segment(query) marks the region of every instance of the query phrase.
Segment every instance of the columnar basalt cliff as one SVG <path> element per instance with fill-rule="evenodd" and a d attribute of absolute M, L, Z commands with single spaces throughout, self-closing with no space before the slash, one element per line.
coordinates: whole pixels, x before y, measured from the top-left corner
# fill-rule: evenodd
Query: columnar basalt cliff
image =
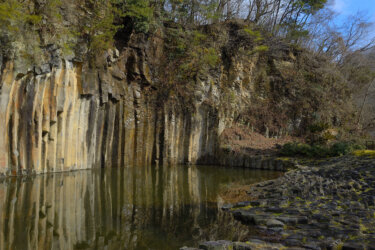
<path fill-rule="evenodd" d="M 182 112 L 168 105 L 158 107 L 149 102 L 137 84 L 125 84 L 122 89 L 117 88 L 115 81 L 105 82 L 105 74 L 99 76 L 100 83 L 90 81 L 90 75 L 83 75 L 81 66 L 65 61 L 60 69 L 54 68 L 48 73 L 41 75 L 29 74 L 18 78 L 13 74 L 11 64 L 4 70 L 1 92 L 1 125 L 0 152 L 1 150 L 0 168 L 2 174 L 9 175 L 76 170 L 104 166 L 119 166 L 125 164 L 146 164 L 162 160 L 181 163 L 190 162 L 194 163 L 204 156 L 214 156 L 218 134 L 218 120 L 215 113 L 209 106 L 200 105 L 194 116 Z"/>
<path fill-rule="evenodd" d="M 344 90 L 337 92 L 337 86 L 340 82 L 327 61 L 269 37 L 268 46 L 261 51 L 254 43 L 254 39 L 245 32 L 246 23 L 228 22 L 217 26 L 205 27 L 199 32 L 218 35 L 206 39 L 205 44 L 194 49 L 202 52 L 203 60 L 192 57 L 193 62 L 188 65 L 194 73 L 189 73 L 184 65 L 177 65 L 165 42 L 168 32 L 162 30 L 152 35 L 128 34 L 126 38 L 120 38 L 118 49 L 110 49 L 86 60 L 84 56 L 63 57 L 59 47 L 53 44 L 43 47 L 45 61 L 27 65 L 22 57 L 2 55 L 0 79 L 0 175 L 14 175 L 53 172 L 137 164 L 164 163 L 227 163 L 220 148 L 220 135 L 225 128 L 239 122 L 268 135 L 282 135 L 288 133 L 301 133 L 317 117 L 327 116 L 324 112 L 329 104 L 337 107 L 327 115 L 340 121 L 344 98 L 329 99 L 325 102 L 315 103 L 323 88 L 327 97 L 348 95 Z M 318 86 L 313 89 L 309 88 L 312 83 Z M 209 46 L 216 46 L 214 50 L 208 50 Z"/>
<path fill-rule="evenodd" d="M 148 164 L 160 161 L 174 163 L 195 163 L 202 158 L 209 159 L 214 156 L 217 146 L 219 120 L 215 109 L 205 104 L 196 104 L 196 111 L 187 113 L 165 101 L 156 103 L 156 91 L 152 90 L 149 67 L 145 60 L 145 56 L 138 56 L 136 50 L 130 48 L 120 54 L 117 50 L 106 53 L 101 59 L 100 67 L 89 69 L 85 63 L 62 60 L 56 68 L 47 63 L 23 75 L 14 69 L 12 62 L 7 62 L 1 74 L 0 119 L 0 170 L 2 175 L 13 175 L 64 171 L 102 167 L 120 166 L 126 164 Z"/>

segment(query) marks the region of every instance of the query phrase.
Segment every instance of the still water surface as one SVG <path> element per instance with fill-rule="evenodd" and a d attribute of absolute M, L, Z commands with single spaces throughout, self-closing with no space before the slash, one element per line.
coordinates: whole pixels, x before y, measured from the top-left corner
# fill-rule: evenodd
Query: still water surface
<path fill-rule="evenodd" d="M 220 194 L 230 186 L 249 184 L 280 176 L 277 172 L 238 169 L 208 166 L 147 166 L 103 169 L 18 178 L 9 178 L 0 180 L 0 249 L 117 249 L 177 249 L 185 245 L 196 246 L 201 240 L 220 239 L 237 239 L 246 233 L 247 228 L 234 221 L 229 214 L 222 212 L 219 208 L 224 204 Z"/>

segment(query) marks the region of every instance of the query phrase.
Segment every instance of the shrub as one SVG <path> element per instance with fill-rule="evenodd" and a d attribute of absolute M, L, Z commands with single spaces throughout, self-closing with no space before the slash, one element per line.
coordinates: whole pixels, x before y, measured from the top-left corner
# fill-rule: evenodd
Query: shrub
<path fill-rule="evenodd" d="M 294 156 L 313 157 L 317 158 L 332 157 L 346 155 L 351 153 L 357 150 L 363 149 L 364 147 L 360 145 L 356 144 L 352 142 L 337 142 L 329 146 L 316 144 L 312 145 L 301 143 L 288 143 L 283 146 L 280 153 L 284 156 Z"/>
<path fill-rule="evenodd" d="M 337 142 L 331 146 L 331 153 L 333 156 L 342 155 L 346 155 L 351 153 L 356 150 L 359 150 L 365 148 L 362 146 L 357 144 L 346 142 Z"/>
<path fill-rule="evenodd" d="M 215 48 L 204 48 L 203 51 L 204 51 L 203 53 L 204 55 L 203 56 L 202 63 L 210 66 L 213 67 L 217 65 L 220 59 L 220 58 L 217 51 L 216 52 Z"/>
<path fill-rule="evenodd" d="M 13 30 L 18 30 L 17 23 L 15 26 L 14 22 L 19 22 L 20 19 L 24 19 L 23 17 L 22 6 L 18 1 L 12 0 L 11 0 L 4 2 L 0 2 L 0 20 L 1 28 L 3 28 Z"/>
<path fill-rule="evenodd" d="M 216 67 L 221 60 L 220 53 L 212 43 L 213 39 L 212 34 L 207 34 L 199 30 L 174 28 L 167 29 L 169 39 L 167 41 L 166 46 L 168 59 L 176 65 L 178 70 L 173 75 L 173 81 L 185 82 L 193 77 L 201 70 L 205 70 Z"/>
<path fill-rule="evenodd" d="M 60 13 L 60 8 L 66 7 L 62 0 L 48 0 L 42 1 L 31 9 L 29 2 L 31 1 L 13 0 L 0 0 L 0 39 L 2 42 L 1 49 L 6 50 L 11 49 L 29 63 L 34 64 L 39 60 L 42 53 L 41 48 L 49 44 L 55 44 L 61 47 L 67 46 L 71 40 L 76 38 L 68 27 L 62 24 L 62 16 Z M 16 41 L 19 43 L 14 43 Z"/>
<path fill-rule="evenodd" d="M 311 133 L 317 133 L 322 132 L 330 127 L 328 123 L 320 122 L 316 122 L 318 123 L 311 124 L 308 128 Z"/>
<path fill-rule="evenodd" d="M 255 42 L 259 42 L 263 41 L 263 37 L 260 31 L 256 30 L 255 31 L 249 28 L 244 28 L 243 30 L 253 39 L 254 39 Z"/>
<path fill-rule="evenodd" d="M 83 20 L 81 20 L 81 32 L 80 36 L 87 37 L 88 39 L 89 55 L 94 56 L 98 53 L 107 49 L 113 45 L 114 41 L 114 36 L 117 31 L 121 26 L 115 24 L 114 21 L 118 13 L 114 11 L 114 8 L 111 1 L 99 1 L 91 0 L 86 3 L 86 7 L 89 8 L 92 13 L 90 16 L 85 16 Z"/>
<path fill-rule="evenodd" d="M 269 47 L 265 45 L 258 45 L 260 46 L 256 46 L 254 49 L 254 52 L 267 52 L 269 49 Z"/>

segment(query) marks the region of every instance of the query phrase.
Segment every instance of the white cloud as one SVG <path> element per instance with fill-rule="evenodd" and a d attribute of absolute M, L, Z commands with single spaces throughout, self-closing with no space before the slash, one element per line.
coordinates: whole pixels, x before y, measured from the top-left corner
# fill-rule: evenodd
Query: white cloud
<path fill-rule="evenodd" d="M 345 12 L 346 12 L 348 5 L 348 1 L 346 0 L 333 0 L 331 4 L 331 6 L 332 10 L 336 12 L 341 14 Z"/>

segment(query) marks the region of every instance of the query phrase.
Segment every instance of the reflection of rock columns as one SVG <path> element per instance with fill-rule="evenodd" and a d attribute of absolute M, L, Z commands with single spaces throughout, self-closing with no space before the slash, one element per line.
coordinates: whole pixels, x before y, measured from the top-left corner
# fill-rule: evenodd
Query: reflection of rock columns
<path fill-rule="evenodd" d="M 192 201 L 193 204 L 197 204 L 201 204 L 201 196 L 200 194 L 201 184 L 199 180 L 198 172 L 196 166 L 190 166 L 188 169 L 188 178 L 189 192 L 189 196 Z M 199 206 L 191 211 L 193 214 L 194 221 L 193 224 L 193 230 L 196 230 L 200 228 L 200 227 L 198 223 L 198 217 L 201 212 L 201 206 L 199 205 Z"/>
<path fill-rule="evenodd" d="M 190 229 L 191 234 L 183 237 L 197 237 L 206 237 L 209 232 L 214 232 L 222 230 L 217 224 L 228 225 L 228 217 L 222 214 L 217 214 L 215 204 L 201 204 L 212 196 L 217 184 L 216 175 L 208 174 L 194 166 L 163 166 L 155 167 L 150 165 L 146 167 L 132 167 L 105 169 L 101 171 L 81 171 L 32 177 L 5 179 L 0 180 L 0 248 L 5 250 L 12 249 L 72 249 L 76 246 L 85 246 L 100 249 L 108 245 L 108 250 L 119 249 L 127 245 L 130 250 L 145 241 L 151 235 L 149 229 L 159 229 L 168 239 L 181 236 L 181 225 L 185 234 Z"/>

